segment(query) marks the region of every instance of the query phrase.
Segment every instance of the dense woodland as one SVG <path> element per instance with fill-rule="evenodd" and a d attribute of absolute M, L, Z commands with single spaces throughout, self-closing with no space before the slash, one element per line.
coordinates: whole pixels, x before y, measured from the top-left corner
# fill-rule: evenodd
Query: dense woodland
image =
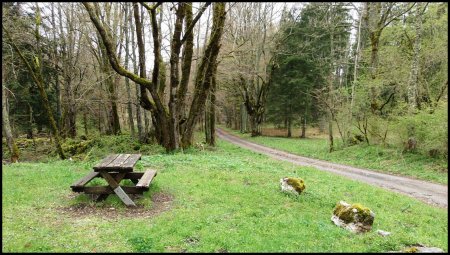
<path fill-rule="evenodd" d="M 294 136 L 292 128 L 301 127 L 301 138 L 307 138 L 305 130 L 316 127 L 328 134 L 329 152 L 360 143 L 390 146 L 429 157 L 448 157 L 448 4 L 417 2 L 367 2 L 363 3 L 339 2 L 285 4 L 281 3 L 188 3 L 32 3 L 11 2 L 2 4 L 2 133 L 12 162 L 20 161 L 20 152 L 15 141 L 21 137 L 50 136 L 55 150 L 62 160 L 69 156 L 61 145 L 65 139 L 81 138 L 86 139 L 98 135 L 128 134 L 143 143 L 158 143 L 169 152 L 184 149 L 194 145 L 194 132 L 203 131 L 207 144 L 215 146 L 215 128 L 218 123 L 259 137 L 263 125 L 271 125 L 288 130 L 288 137 Z"/>

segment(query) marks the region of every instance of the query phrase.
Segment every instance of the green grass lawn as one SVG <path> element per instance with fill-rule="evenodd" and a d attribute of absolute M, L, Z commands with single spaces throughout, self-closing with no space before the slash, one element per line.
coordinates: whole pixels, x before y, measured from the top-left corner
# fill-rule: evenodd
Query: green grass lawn
<path fill-rule="evenodd" d="M 56 160 L 45 163 L 19 163 L 2 167 L 2 252 L 11 252 L 225 252 L 383 252 L 397 250 L 416 243 L 438 247 L 448 251 L 448 210 L 432 207 L 412 198 L 310 168 L 274 160 L 219 140 L 217 150 L 202 150 L 192 149 L 182 153 L 166 154 L 157 149 L 143 156 L 136 168 L 141 171 L 148 166 L 159 171 L 147 193 L 135 202 L 139 205 L 139 209 L 126 209 L 115 195 L 96 205 L 87 196 L 74 194 L 68 186 L 86 174 L 99 159 L 86 162 Z M 334 206 L 340 199 L 352 203 L 360 203 L 372 209 L 376 215 L 372 231 L 364 234 L 353 234 L 334 225 L 330 220 Z M 302 177 L 306 183 L 306 190 L 298 197 L 280 192 L 279 179 L 286 176 Z M 172 201 L 168 210 L 146 217 L 136 212 L 150 211 L 157 205 L 150 198 L 162 193 L 170 195 Z M 377 229 L 393 232 L 391 236 L 383 237 L 376 233 Z"/>
<path fill-rule="evenodd" d="M 344 148 L 340 148 L 330 154 L 328 151 L 328 143 L 327 139 L 315 138 L 309 138 L 305 139 L 295 138 L 269 137 L 266 136 L 252 137 L 248 134 L 242 134 L 237 130 L 221 127 L 228 132 L 250 141 L 270 147 L 299 155 L 328 161 L 338 163 L 364 168 L 392 174 L 406 176 L 442 184 L 448 184 L 448 162 L 444 159 L 437 159 L 424 156 L 425 155 L 410 153 L 404 153 L 394 148 L 387 148 L 377 145 L 368 145 L 364 143 Z"/>

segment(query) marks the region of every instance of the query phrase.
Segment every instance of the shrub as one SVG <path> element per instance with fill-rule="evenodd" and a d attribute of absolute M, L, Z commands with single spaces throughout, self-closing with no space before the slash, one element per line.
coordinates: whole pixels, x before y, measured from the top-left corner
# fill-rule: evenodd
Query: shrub
<path fill-rule="evenodd" d="M 392 141 L 396 147 L 404 147 L 405 145 L 409 146 L 411 144 L 411 140 L 415 140 L 415 148 L 417 152 L 427 156 L 448 158 L 448 130 L 447 132 L 448 125 L 447 102 L 439 104 L 435 109 L 423 109 L 416 114 L 397 117 L 394 122 L 395 137 Z"/>

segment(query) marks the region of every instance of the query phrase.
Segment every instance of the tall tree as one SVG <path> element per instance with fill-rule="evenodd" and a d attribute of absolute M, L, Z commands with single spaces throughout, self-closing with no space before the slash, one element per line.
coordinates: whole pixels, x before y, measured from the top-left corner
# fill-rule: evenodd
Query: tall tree
<path fill-rule="evenodd" d="M 184 130 L 179 131 L 179 118 L 176 105 L 181 99 L 177 97 L 177 92 L 179 88 L 179 79 L 178 60 L 181 48 L 186 42 L 189 35 L 193 33 L 193 28 L 203 12 L 205 8 L 202 8 L 197 14 L 190 26 L 186 27 L 183 37 L 181 37 L 182 24 L 186 14 L 186 7 L 187 3 L 180 3 L 175 6 L 176 17 L 175 27 L 171 42 L 170 93 L 170 99 L 167 107 L 163 104 L 157 89 L 159 75 L 160 51 L 158 45 L 158 37 L 159 32 L 156 16 L 156 9 L 161 3 L 152 6 L 142 3 L 149 12 L 151 19 L 152 30 L 154 41 L 154 66 L 151 80 L 141 77 L 134 73 L 122 67 L 113 49 L 113 44 L 109 30 L 105 25 L 100 22 L 98 15 L 99 10 L 96 6 L 89 3 L 83 3 L 92 21 L 100 35 L 107 51 L 109 61 L 115 71 L 121 75 L 129 78 L 137 83 L 141 86 L 141 96 L 140 101 L 142 106 L 147 110 L 151 111 L 155 121 L 154 126 L 161 128 L 161 133 L 157 138 L 158 142 L 164 146 L 167 151 L 171 151 L 190 146 L 192 142 L 193 128 L 199 116 L 203 109 L 205 102 L 204 96 L 211 85 L 210 79 L 204 79 L 212 74 L 212 65 L 217 57 L 220 47 L 220 41 L 223 31 L 225 16 L 225 3 L 217 3 L 213 4 L 213 19 L 212 34 L 201 61 L 195 82 L 195 92 Z M 142 49 L 144 45 L 140 42 L 142 39 L 142 34 L 137 34 L 139 53 L 141 59 L 144 53 Z M 141 23 L 135 18 L 136 28 L 137 33 L 140 29 Z M 188 75 L 190 74 L 183 70 L 181 77 Z M 150 92 L 151 99 L 147 96 L 147 91 Z M 135 5 L 135 17 L 137 16 Z"/>
<path fill-rule="evenodd" d="M 376 78 L 378 66 L 378 56 L 380 37 L 382 32 L 391 22 L 400 17 L 404 14 L 411 10 L 415 3 L 409 4 L 405 3 L 385 2 L 366 2 L 365 7 L 366 13 L 364 19 L 366 20 L 365 22 L 369 36 L 371 48 L 370 66 L 372 80 Z"/>
<path fill-rule="evenodd" d="M 415 20 L 416 18 L 415 24 L 416 36 L 414 40 L 414 47 L 413 58 L 411 67 L 411 71 L 408 89 L 408 96 L 409 108 L 410 112 L 414 112 L 417 107 L 417 101 L 418 75 L 420 68 L 419 64 L 419 60 L 421 48 L 422 26 L 422 16 L 426 6 L 426 5 L 420 2 L 416 4 L 415 11 Z"/>
<path fill-rule="evenodd" d="M 129 4 L 125 2 L 124 6 L 125 18 L 124 26 L 123 26 L 125 37 L 125 68 L 129 70 L 130 49 L 129 40 L 129 27 L 131 23 L 131 18 L 132 18 Z M 135 128 L 133 114 L 131 95 L 131 90 L 130 85 L 129 78 L 125 77 L 125 82 L 127 93 L 127 100 L 128 98 L 127 106 L 127 110 L 129 127 L 131 135 L 133 138 L 135 135 Z M 134 30 L 130 32 L 134 34 Z"/>
<path fill-rule="evenodd" d="M 250 119 L 251 129 L 251 136 L 257 136 L 261 134 L 261 126 L 266 106 L 266 102 L 267 92 L 271 83 L 271 71 L 274 67 L 272 51 L 276 48 L 275 41 L 275 28 L 273 23 L 275 8 L 274 3 L 237 3 L 230 12 L 230 28 L 227 37 L 232 45 L 232 64 L 236 75 L 233 76 L 233 82 L 238 85 L 245 107 Z"/>

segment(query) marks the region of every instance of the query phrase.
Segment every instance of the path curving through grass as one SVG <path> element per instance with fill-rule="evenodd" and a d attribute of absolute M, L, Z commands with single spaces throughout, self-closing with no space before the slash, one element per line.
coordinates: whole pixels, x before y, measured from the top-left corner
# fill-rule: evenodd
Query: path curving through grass
<path fill-rule="evenodd" d="M 256 152 L 262 153 L 276 159 L 287 161 L 303 166 L 311 166 L 321 170 L 330 172 L 344 176 L 348 178 L 357 180 L 387 189 L 413 197 L 432 205 L 448 208 L 448 186 L 423 181 L 409 178 L 385 174 L 377 172 L 329 162 L 300 156 L 274 149 L 247 141 L 236 136 L 230 134 L 221 129 L 216 129 L 216 134 L 222 139 Z"/>

